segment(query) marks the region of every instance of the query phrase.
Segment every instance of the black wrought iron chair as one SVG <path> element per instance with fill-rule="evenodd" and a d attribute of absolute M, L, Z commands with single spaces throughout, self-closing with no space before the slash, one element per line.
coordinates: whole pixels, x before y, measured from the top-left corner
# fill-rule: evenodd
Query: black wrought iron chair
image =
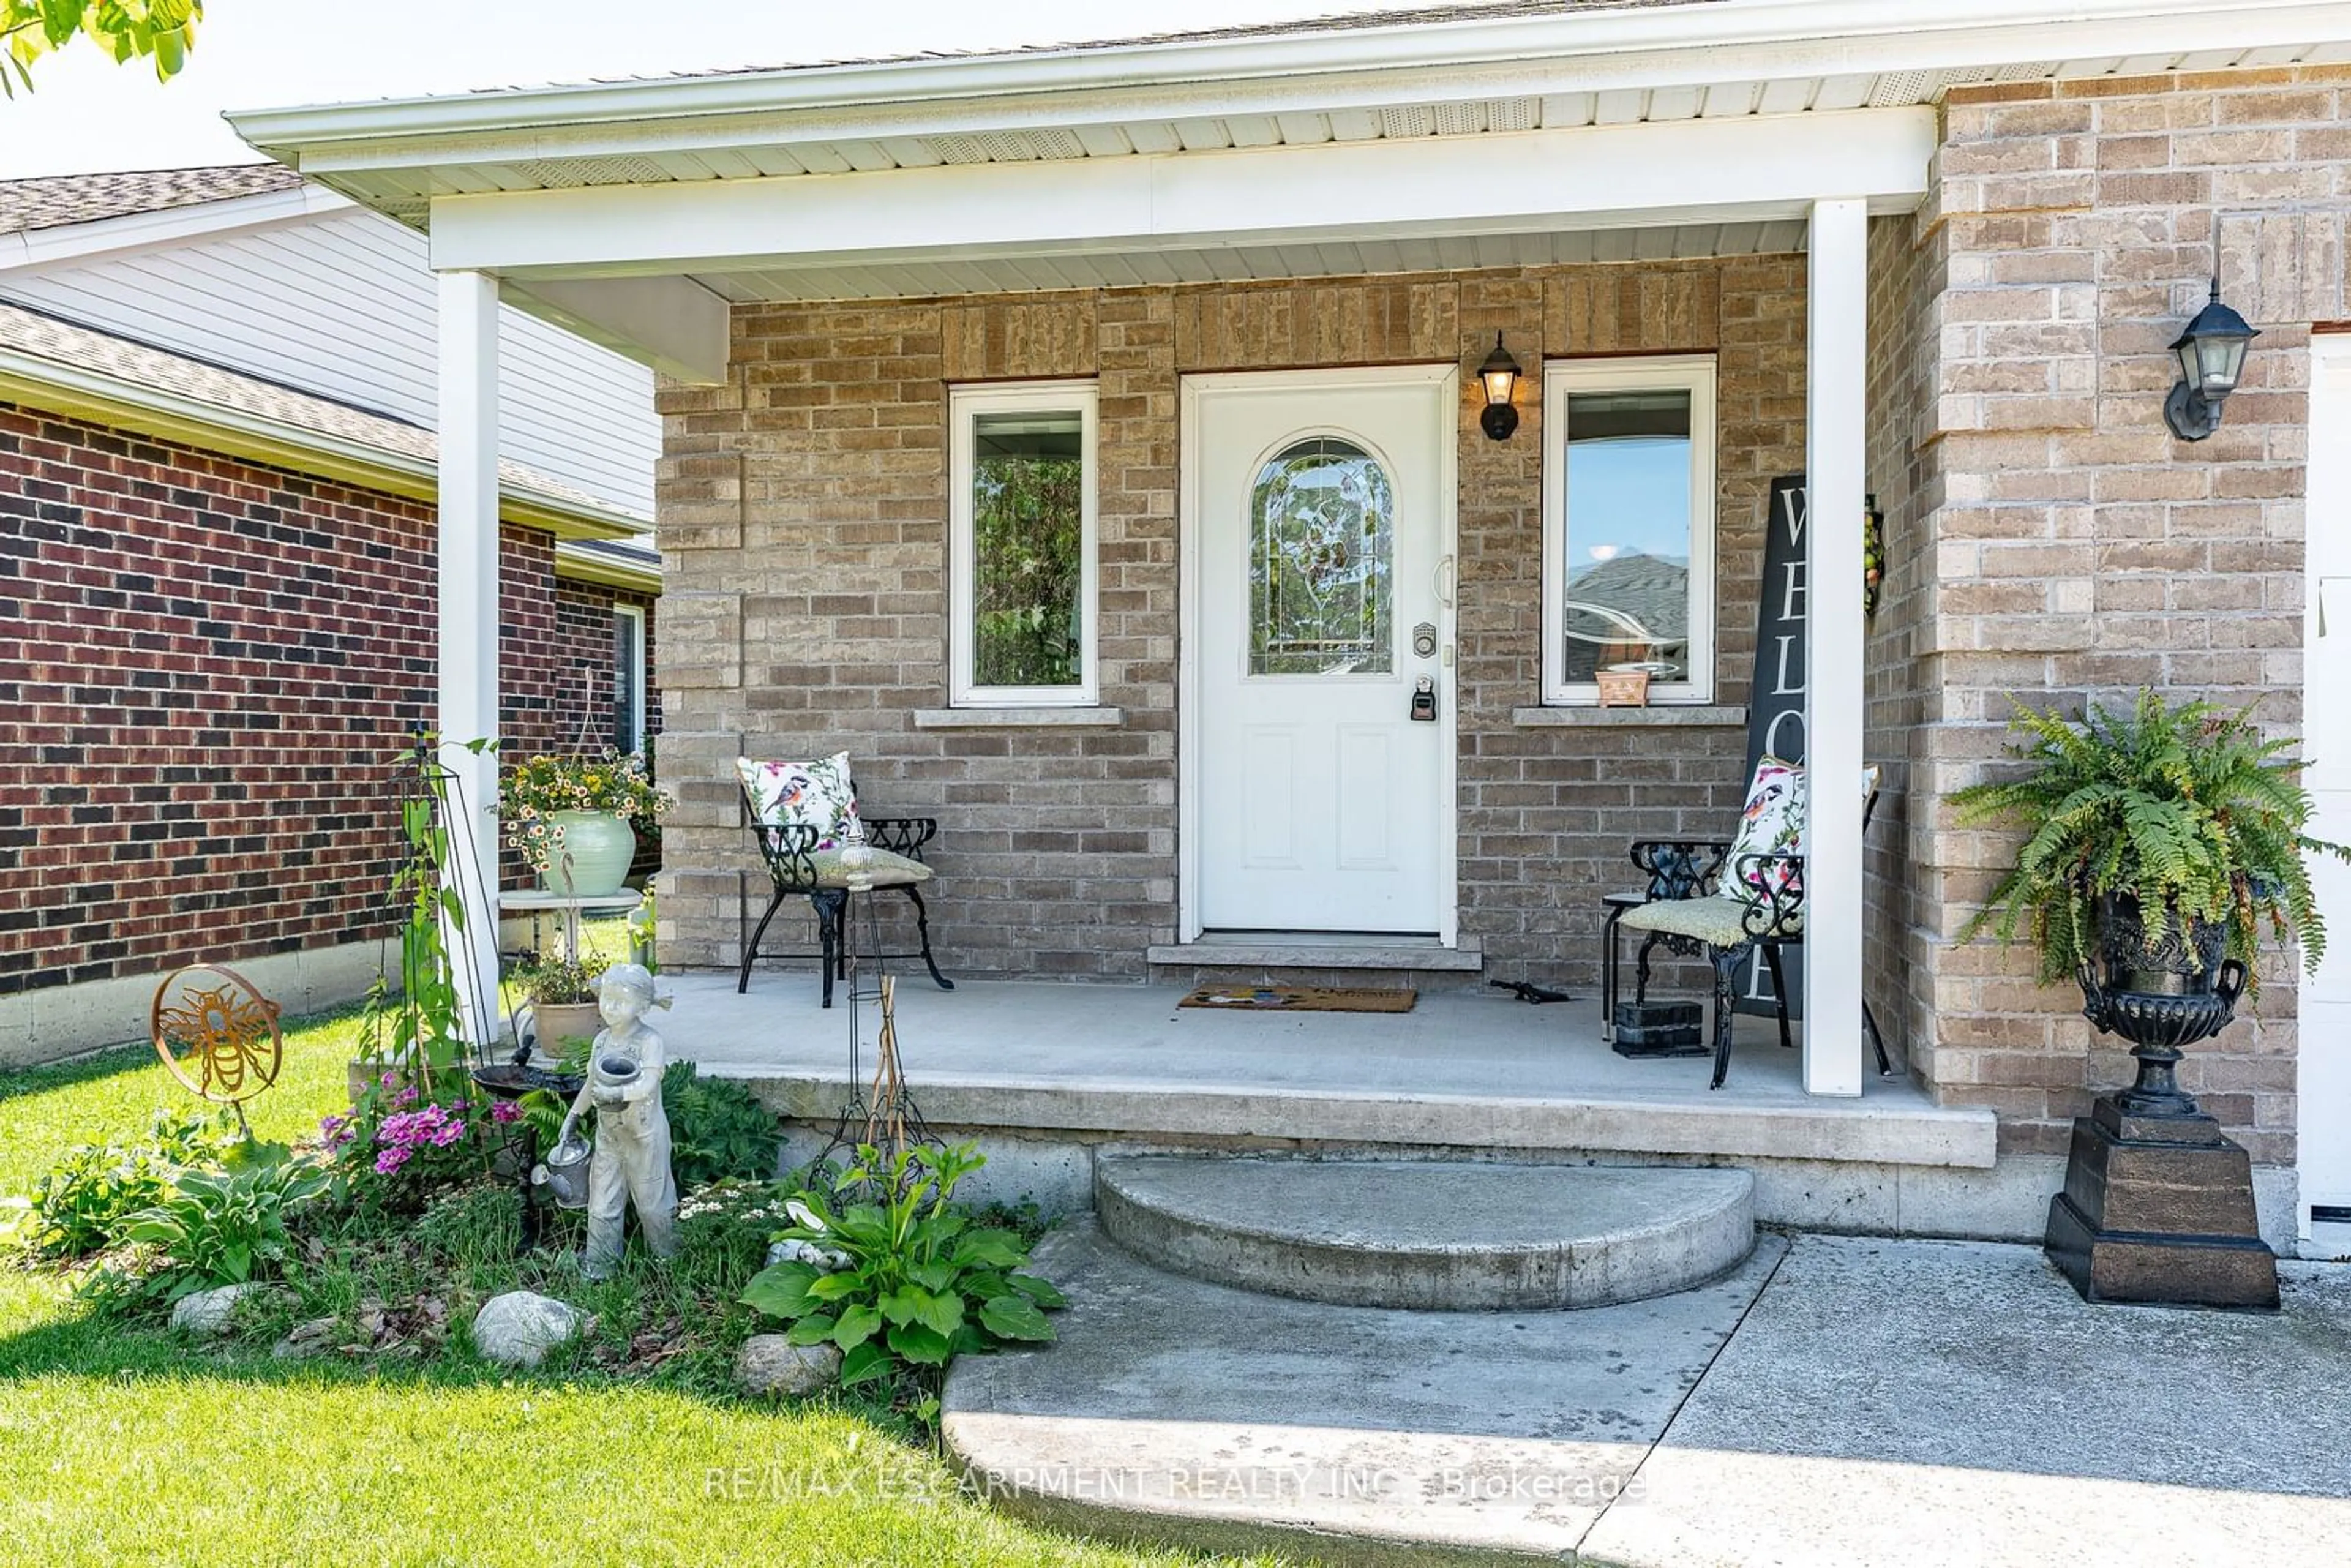
<path fill-rule="evenodd" d="M 1771 976 L 1782 1048 L 1793 1046 L 1781 953 L 1803 943 L 1803 856 L 1800 854 L 1746 854 L 1726 867 L 1733 844 L 1720 841 L 1639 841 L 1632 848 L 1633 863 L 1649 874 L 1649 901 L 1611 912 L 1604 963 L 1610 968 L 1604 992 L 1614 1006 L 1616 937 L 1619 928 L 1645 934 L 1636 959 L 1635 1003 L 1646 1003 L 1653 953 L 1661 946 L 1673 955 L 1706 960 L 1712 971 L 1712 1089 L 1720 1089 L 1726 1081 L 1732 1042 L 1732 988 L 1735 976 L 1759 949 Z M 1894 1071 L 1876 1021 L 1865 995 L 1862 1000 L 1863 1020 L 1883 1077 Z M 1727 895 L 1720 887 L 1724 872 L 1754 893 L 1754 899 Z M 1864 832 L 1874 814 L 1878 792 L 1872 787 L 1865 805 Z"/>
<path fill-rule="evenodd" d="M 768 925 L 789 898 L 806 895 L 816 916 L 821 964 L 822 1006 L 831 1008 L 836 981 L 845 978 L 849 954 L 848 915 L 852 891 L 842 849 L 818 850 L 815 827 L 761 823 L 757 804 L 746 791 L 744 799 L 753 833 L 771 879 L 773 896 L 745 944 L 738 976 L 738 993 L 745 993 Z M 917 884 L 931 876 L 922 850 L 938 832 L 935 818 L 865 818 L 862 823 L 867 847 L 887 853 L 862 872 L 865 896 L 889 890 L 903 893 L 914 907 L 920 944 L 918 951 L 867 954 L 862 956 L 879 962 L 919 956 L 940 988 L 953 990 L 953 982 L 942 974 L 932 953 L 926 907 Z M 809 955 L 768 954 L 772 956 L 804 956 Z"/>

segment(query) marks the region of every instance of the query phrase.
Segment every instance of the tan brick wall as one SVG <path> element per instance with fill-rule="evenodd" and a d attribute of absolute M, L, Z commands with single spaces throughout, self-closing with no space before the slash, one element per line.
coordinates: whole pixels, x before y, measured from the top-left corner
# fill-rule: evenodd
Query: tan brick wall
<path fill-rule="evenodd" d="M 1727 832 L 1742 793 L 1743 729 L 1518 729 L 1510 711 L 1539 701 L 1541 356 L 1716 350 L 1719 355 L 1719 701 L 1743 703 L 1751 668 L 1762 512 L 1770 478 L 1802 466 L 1804 292 L 1801 257 L 898 302 L 737 308 L 731 380 L 721 388 L 668 388 L 659 509 L 669 578 L 664 603 L 664 777 L 684 797 L 665 832 L 664 955 L 684 966 L 736 961 L 738 888 L 747 877 L 754 915 L 765 900 L 730 778 L 737 746 L 768 756 L 852 751 L 868 810 L 937 814 L 935 921 L 946 963 L 961 972 L 1142 978 L 1145 946 L 1176 938 L 1176 422 L 1179 376 L 1189 371 L 1454 361 L 1464 368 L 1458 453 L 1460 484 L 1459 747 L 1462 928 L 1484 942 L 1490 973 L 1589 984 L 1596 969 L 1597 894 L 1626 881 L 1625 847 L 1638 834 Z M 1099 378 L 1102 699 L 1128 716 L 1119 730 L 917 731 L 912 710 L 945 706 L 946 391 L 950 382 L 1054 376 Z M 1474 370 L 1499 329 L 1528 369 L 1518 435 L 1498 445 L 1478 432 Z"/>
<path fill-rule="evenodd" d="M 2014 837 L 1958 828 L 1943 797 L 1981 776 L 2002 745 L 2011 691 L 2073 707 L 2088 695 L 2117 702 L 2141 685 L 2259 706 L 2264 719 L 2289 730 L 2300 721 L 2304 475 L 2310 324 L 2346 317 L 2345 224 L 2351 208 L 2351 136 L 2340 120 L 2351 72 L 2332 68 L 2004 85 L 1952 93 L 1935 193 L 1917 220 L 1884 223 L 1876 236 L 1884 321 L 1898 313 L 1894 275 L 1907 272 L 1923 330 L 1906 363 L 1881 362 L 1881 392 L 1913 389 L 1903 409 L 1878 408 L 1872 470 L 1879 484 L 1907 448 L 1900 552 L 1919 552 L 1897 621 L 1880 624 L 1874 716 L 1890 727 L 1915 712 L 1906 834 L 1917 867 L 1883 911 L 1889 941 L 1909 960 L 1904 1032 L 1944 1100 L 1997 1107 L 2008 1145 L 2053 1152 L 2095 1091 L 2128 1080 L 2128 1057 L 2089 1033 L 2073 991 L 2034 987 L 2029 953 L 1953 942 L 1957 930 L 2013 854 Z M 2181 1079 L 2264 1163 L 2292 1161 L 2295 1035 L 2294 977 L 2281 961 L 2266 968 L 2259 1012 L 2191 1055 Z M 2263 330 L 2220 433 L 2200 445 L 2175 443 L 2160 419 L 2176 372 L 2165 347 L 2206 298 L 2218 221 L 2225 295 Z"/>

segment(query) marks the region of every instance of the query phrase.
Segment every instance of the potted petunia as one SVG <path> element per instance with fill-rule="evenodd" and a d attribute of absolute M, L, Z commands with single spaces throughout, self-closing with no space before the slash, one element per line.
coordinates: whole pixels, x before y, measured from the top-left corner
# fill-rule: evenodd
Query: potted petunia
<path fill-rule="evenodd" d="M 652 780 L 642 756 L 608 751 L 595 758 L 540 754 L 525 758 L 506 769 L 500 791 L 500 809 L 509 839 L 548 891 L 572 897 L 603 896 L 620 892 L 637 849 L 632 821 L 652 821 L 668 810 L 672 799 Z"/>

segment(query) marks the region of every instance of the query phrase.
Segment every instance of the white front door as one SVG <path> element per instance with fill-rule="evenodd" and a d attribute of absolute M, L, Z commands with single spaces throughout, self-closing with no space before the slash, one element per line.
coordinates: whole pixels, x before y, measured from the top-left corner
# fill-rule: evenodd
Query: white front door
<path fill-rule="evenodd" d="M 1453 935 L 1452 507 L 1456 382 L 1451 367 L 1192 377 L 1185 394 L 1187 547 L 1186 742 L 1196 751 L 1186 772 L 1197 798 L 1184 814 L 1194 838 L 1184 859 L 1196 879 L 1189 924 L 1196 929 Z"/>
<path fill-rule="evenodd" d="M 2314 337 L 2306 507 L 2306 636 L 2304 677 L 2304 755 L 2313 762 L 2303 778 L 2318 807 L 2311 835 L 2335 842 L 2351 842 L 2351 681 L 2342 677 L 2351 666 L 2351 336 Z M 2306 1238 L 2314 1207 L 2318 1210 L 2320 1248 L 2332 1254 L 2351 1245 L 2351 868 L 2329 858 L 2310 861 L 2317 905 L 2330 927 L 2327 955 L 2316 977 L 2304 979 L 2299 1008 L 2298 1165 Z"/>

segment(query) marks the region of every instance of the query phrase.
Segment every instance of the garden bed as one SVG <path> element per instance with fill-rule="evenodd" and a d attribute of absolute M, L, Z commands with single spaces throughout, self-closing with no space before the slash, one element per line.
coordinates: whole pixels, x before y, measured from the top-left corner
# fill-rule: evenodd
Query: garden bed
<path fill-rule="evenodd" d="M 18 1262 L 0 1275 L 0 1462 L 16 1481 L 0 1504 L 0 1528 L 54 1563 L 138 1560 L 290 1563 L 352 1553 L 385 1563 L 540 1563 L 557 1547 L 580 1561 L 729 1561 L 753 1553 L 798 1563 L 1136 1562 L 1002 1520 L 957 1490 L 919 1417 L 920 1377 L 800 1400 L 741 1396 L 730 1370 L 745 1336 L 783 1328 L 738 1300 L 761 1266 L 771 1220 L 688 1216 L 679 1260 L 664 1268 L 632 1248 L 618 1275 L 591 1284 L 567 1260 L 570 1217 L 557 1218 L 539 1249 L 521 1249 L 513 1186 L 479 1182 L 448 1186 L 416 1213 L 370 1213 L 344 1198 L 325 1198 L 289 1228 L 294 1249 L 266 1294 L 246 1298 L 217 1337 L 172 1330 L 162 1296 L 94 1282 L 96 1265 Z M 186 1103 L 149 1053 L 131 1051 L 0 1078 L 0 1191 L 22 1193 L 71 1145 L 141 1138 L 158 1110 Z M 357 1035 L 347 1016 L 288 1030 L 287 1072 L 251 1109 L 256 1137 L 293 1143 L 346 1106 L 342 1070 Z M 560 1298 L 590 1314 L 584 1332 L 529 1370 L 486 1363 L 470 1343 L 472 1315 L 489 1296 L 522 1288 Z"/>

